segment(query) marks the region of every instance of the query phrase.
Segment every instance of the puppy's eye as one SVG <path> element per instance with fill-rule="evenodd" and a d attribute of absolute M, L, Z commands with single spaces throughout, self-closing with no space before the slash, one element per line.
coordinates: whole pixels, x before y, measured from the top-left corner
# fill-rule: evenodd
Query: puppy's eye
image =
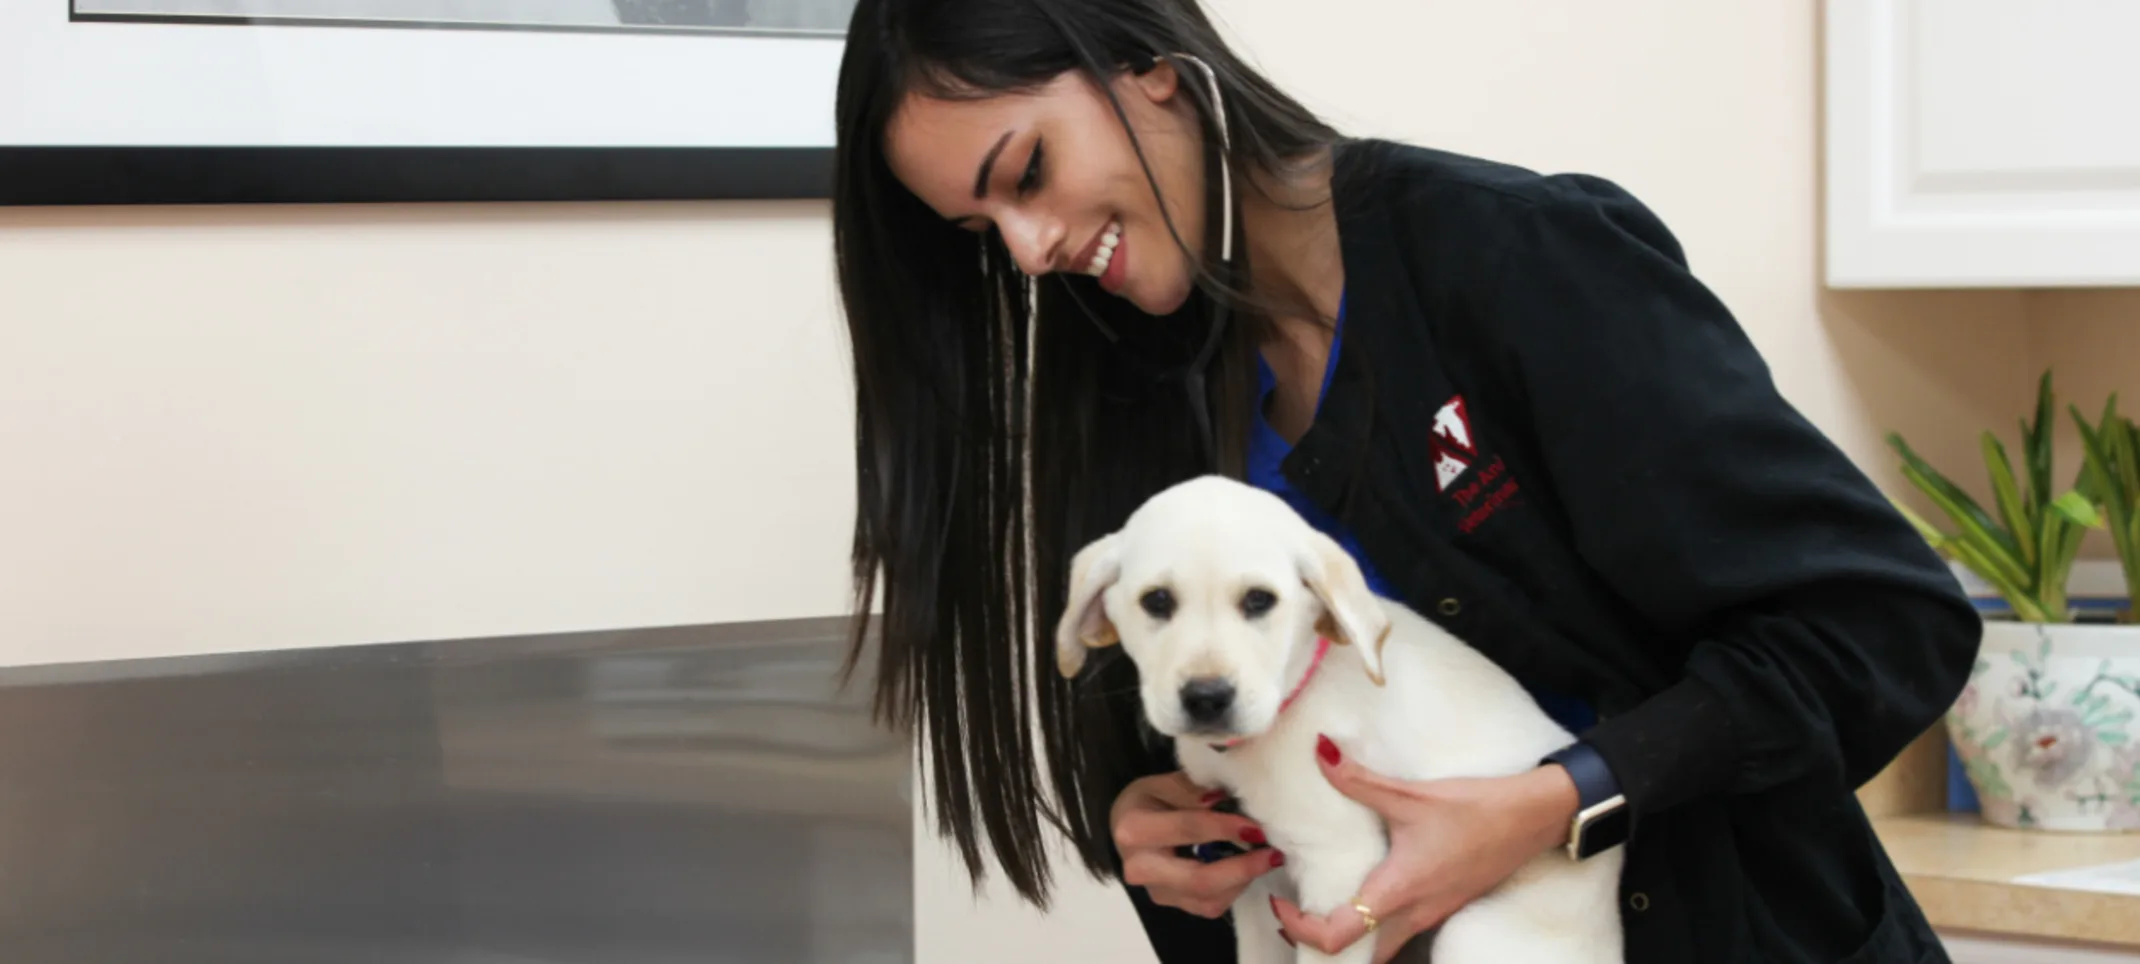
<path fill-rule="evenodd" d="M 1174 598 L 1169 590 L 1162 588 L 1149 590 L 1140 599 L 1140 604 L 1144 611 L 1155 618 L 1165 620 L 1173 614 L 1176 604 Z"/>
<path fill-rule="evenodd" d="M 1249 589 L 1242 597 L 1240 604 L 1242 612 L 1247 616 L 1252 618 L 1265 614 L 1275 606 L 1277 600 L 1274 594 L 1264 589 Z"/>

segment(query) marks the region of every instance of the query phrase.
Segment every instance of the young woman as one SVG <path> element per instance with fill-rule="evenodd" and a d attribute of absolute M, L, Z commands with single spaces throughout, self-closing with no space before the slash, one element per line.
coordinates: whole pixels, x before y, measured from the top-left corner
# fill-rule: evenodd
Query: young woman
<path fill-rule="evenodd" d="M 1785 401 L 1730 312 L 1689 273 L 1674 237 L 1637 199 L 1598 177 L 1544 174 L 1425 148 L 1341 137 L 1230 52 L 1192 0 L 859 0 L 838 85 L 837 262 L 857 376 L 857 611 L 881 602 L 880 711 L 919 730 L 931 760 L 930 804 L 976 876 L 992 856 L 1021 895 L 1043 903 L 1052 881 L 1045 831 L 1067 833 L 1087 869 L 1123 880 L 1165 964 L 1233 960 L 1226 906 L 1248 881 L 1283 862 L 1267 847 L 1206 863 L 1184 849 L 1212 841 L 1261 842 L 1252 817 L 1215 806 L 1141 729 L 1128 660 L 1098 658 L 1077 681 L 1058 680 L 1040 632 L 1061 609 L 1067 559 L 1157 490 L 1198 473 L 1225 472 L 1278 492 L 1357 555 L 1378 590 L 1436 619 L 1524 680 L 1580 740 L 1527 773 L 1490 779 L 1405 784 L 1362 771 L 1326 745 L 1327 778 L 1389 819 L 1393 852 L 1355 900 L 1341 907 L 1276 908 L 1288 938 L 1328 949 L 1374 939 L 1384 960 L 1542 849 L 1627 847 L 1621 905 L 1632 962 L 1926 962 L 1944 957 L 1857 805 L 1853 791 L 1937 719 L 1959 692 L 1977 643 L 1978 618 L 1943 565 L 1844 455 Z"/>

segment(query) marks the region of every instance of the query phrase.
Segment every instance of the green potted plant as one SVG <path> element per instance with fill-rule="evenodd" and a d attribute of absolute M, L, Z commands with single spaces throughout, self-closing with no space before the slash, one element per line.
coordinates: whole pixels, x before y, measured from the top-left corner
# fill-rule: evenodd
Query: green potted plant
<path fill-rule="evenodd" d="M 2110 394 L 2099 422 L 2091 426 L 2077 407 L 2070 409 L 2083 443 L 2084 467 L 2079 490 L 2102 511 L 2124 578 L 2127 604 L 2119 619 L 2126 624 L 2140 622 L 2140 426 L 2117 412 L 2117 395 Z"/>
<path fill-rule="evenodd" d="M 2054 493 L 2051 437 L 2055 404 L 2048 370 L 2040 381 L 2034 418 L 2020 422 L 2021 472 L 2018 476 L 1997 436 L 1987 430 L 1980 441 L 1997 511 L 1991 513 L 1914 453 L 1898 433 L 1888 435 L 1905 475 L 1953 524 L 1945 531 L 1896 502 L 1933 548 L 1976 573 L 2008 602 L 2013 614 L 1989 616 L 1969 682 L 1945 720 L 1950 740 L 1987 821 L 2009 827 L 2075 831 L 2140 830 L 2140 643 L 2130 597 L 2117 625 L 2078 622 L 2067 598 L 2067 582 L 2088 530 L 2109 529 L 2118 543 L 2128 585 L 2136 581 L 2131 545 L 2140 511 L 2140 473 L 2129 469 L 2140 453 L 2130 422 L 2115 416 L 2114 399 L 2100 423 L 2091 426 L 2074 410 L 2088 455 L 2076 485 Z"/>

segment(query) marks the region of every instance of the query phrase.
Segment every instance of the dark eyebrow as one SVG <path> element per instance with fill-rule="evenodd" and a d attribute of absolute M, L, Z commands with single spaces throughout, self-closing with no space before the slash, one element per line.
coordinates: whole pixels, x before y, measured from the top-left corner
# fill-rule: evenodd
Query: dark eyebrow
<path fill-rule="evenodd" d="M 985 198 L 988 192 L 988 185 L 994 164 L 1012 136 L 1012 132 L 1006 131 L 989 150 L 980 163 L 975 182 L 973 196 L 976 200 Z"/>

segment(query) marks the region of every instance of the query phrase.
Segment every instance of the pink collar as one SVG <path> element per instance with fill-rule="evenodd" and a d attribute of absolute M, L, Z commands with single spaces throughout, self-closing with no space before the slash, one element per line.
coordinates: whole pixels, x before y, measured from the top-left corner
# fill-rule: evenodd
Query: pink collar
<path fill-rule="evenodd" d="M 1332 642 L 1327 636 L 1319 636 L 1309 667 L 1282 702 L 1279 710 L 1281 714 L 1295 702 L 1314 675 L 1330 649 Z M 1221 752 L 1247 741 L 1245 737 L 1237 737 L 1222 742 L 1210 744 L 1214 750 Z"/>

